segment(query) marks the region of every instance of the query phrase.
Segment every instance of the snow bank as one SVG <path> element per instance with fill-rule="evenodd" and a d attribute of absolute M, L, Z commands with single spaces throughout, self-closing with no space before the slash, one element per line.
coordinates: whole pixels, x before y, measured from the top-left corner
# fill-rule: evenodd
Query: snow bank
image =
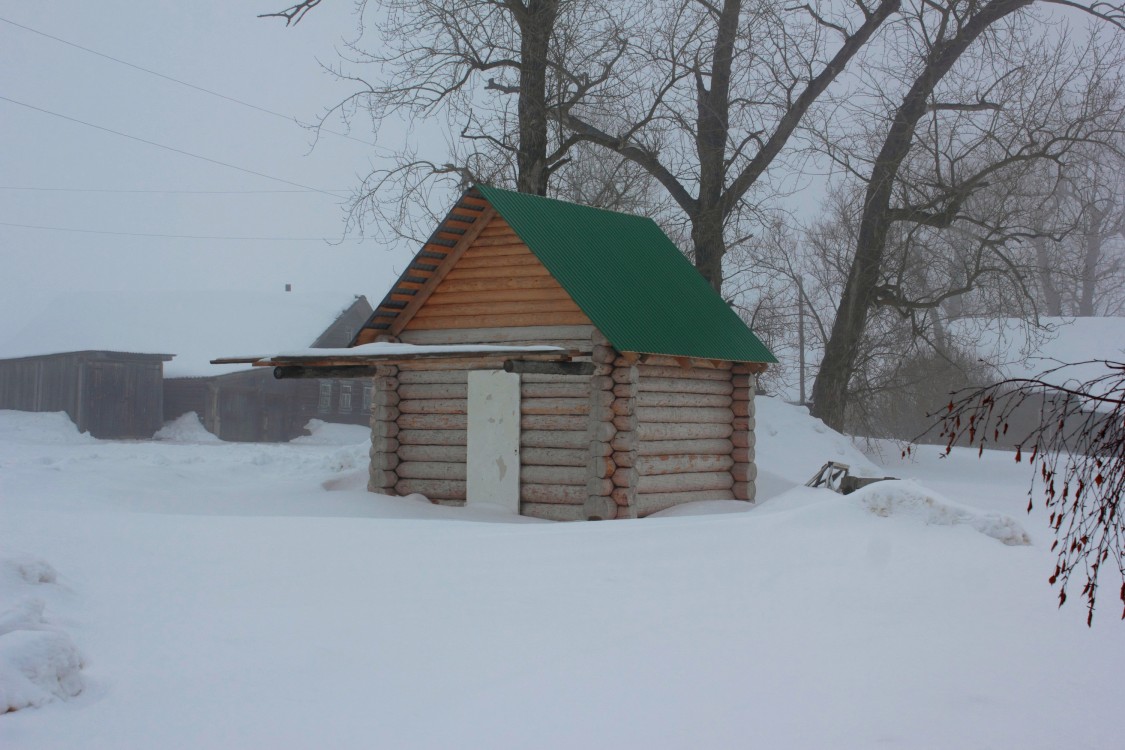
<path fill-rule="evenodd" d="M 82 656 L 68 635 L 48 622 L 44 616 L 45 602 L 39 598 L 22 596 L 29 587 L 53 584 L 57 577 L 54 569 L 48 562 L 32 558 L 23 557 L 0 560 L 0 592 L 6 600 L 18 599 L 15 605 L 0 612 L 0 714 L 25 708 L 40 706 L 55 699 L 66 699 L 78 695 L 83 689 Z"/>
<path fill-rule="evenodd" d="M 979 532 L 1012 546 L 1031 544 L 1030 537 L 1020 524 L 1008 515 L 981 511 L 949 500 L 912 480 L 891 480 L 872 484 L 858 490 L 846 497 L 876 515 L 886 517 L 892 516 L 917 518 L 927 525 L 968 525 Z"/>
<path fill-rule="evenodd" d="M 310 434 L 293 439 L 291 443 L 310 445 L 355 445 L 370 440 L 370 430 L 368 426 L 350 424 L 328 423 L 318 419 L 311 419 L 303 428 Z"/>
<path fill-rule="evenodd" d="M 92 442 L 96 440 L 86 433 L 80 433 L 76 426 L 65 412 L 28 412 L 8 410 L 0 410 L 0 440 L 7 442 L 52 445 L 78 444 Z"/>
<path fill-rule="evenodd" d="M 193 411 L 182 415 L 174 420 L 168 422 L 154 434 L 154 439 L 185 443 L 215 443 L 222 442 L 219 437 L 208 431 L 203 425 L 197 413 Z"/>

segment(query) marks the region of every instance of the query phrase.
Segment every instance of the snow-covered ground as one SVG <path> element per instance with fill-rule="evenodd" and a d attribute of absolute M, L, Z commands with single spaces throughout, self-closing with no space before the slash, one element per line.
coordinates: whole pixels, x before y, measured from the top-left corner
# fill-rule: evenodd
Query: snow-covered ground
<path fill-rule="evenodd" d="M 65 416 L 0 412 L 0 711 L 1 748 L 721 748 L 1117 748 L 1125 728 L 1120 689 L 1125 667 L 1125 629 L 1111 600 L 1087 630 L 1079 605 L 1058 610 L 1046 579 L 1053 565 L 1044 517 L 1024 514 L 1027 469 L 1006 453 L 960 452 L 940 460 L 934 448 L 905 463 L 890 446 L 879 466 L 794 406 L 758 400 L 760 500 L 754 507 L 728 500 L 702 503 L 638 521 L 560 524 L 365 493 L 366 439 L 363 429 L 319 424 L 312 437 L 286 445 L 220 444 L 187 419 L 168 427 L 157 442 L 109 442 L 78 435 Z M 857 472 L 902 477 L 845 497 L 799 486 L 829 459 L 850 463 Z"/>

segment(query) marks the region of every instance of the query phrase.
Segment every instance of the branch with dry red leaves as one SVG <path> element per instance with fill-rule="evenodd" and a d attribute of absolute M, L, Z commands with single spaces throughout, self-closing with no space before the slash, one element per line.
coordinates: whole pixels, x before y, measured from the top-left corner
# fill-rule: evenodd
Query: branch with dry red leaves
<path fill-rule="evenodd" d="M 1044 501 L 1055 538 L 1051 548 L 1057 555 L 1055 570 L 1048 582 L 1058 586 L 1059 606 L 1065 603 L 1072 574 L 1085 578 L 1081 593 L 1087 604 L 1087 625 L 1092 623 L 1102 567 L 1112 559 L 1121 577 L 1120 599 L 1125 605 L 1125 520 L 1122 516 L 1121 499 L 1125 491 L 1125 363 L 1099 360 L 1060 365 L 1033 378 L 1013 378 L 983 387 L 968 388 L 954 393 L 946 408 L 929 415 L 936 423 L 913 442 L 939 428 L 948 454 L 958 443 L 978 447 L 978 457 L 986 447 L 1016 444 L 1015 461 L 1027 460 L 1034 470 L 1028 491 L 1030 512 L 1038 495 Z M 1067 376 L 1078 366 L 1102 366 L 1105 373 L 1085 381 Z M 1023 435 L 1009 435 L 1014 426 L 1037 412 L 1038 416 Z M 906 447 L 904 457 L 914 449 Z"/>

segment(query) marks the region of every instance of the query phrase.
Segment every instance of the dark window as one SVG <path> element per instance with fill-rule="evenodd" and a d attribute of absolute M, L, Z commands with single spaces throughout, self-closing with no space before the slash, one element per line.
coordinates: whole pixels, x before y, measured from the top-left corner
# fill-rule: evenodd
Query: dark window
<path fill-rule="evenodd" d="M 374 388 L 372 384 L 367 384 L 364 386 L 363 405 L 364 411 L 371 411 L 373 400 L 373 392 Z"/>
<path fill-rule="evenodd" d="M 340 384 L 341 390 L 339 408 L 340 413 L 350 413 L 352 410 L 352 383 L 345 382 Z"/>
<path fill-rule="evenodd" d="M 319 393 L 318 412 L 323 413 L 327 413 L 331 410 L 332 390 L 332 383 L 329 381 L 321 381 L 319 385 Z"/>

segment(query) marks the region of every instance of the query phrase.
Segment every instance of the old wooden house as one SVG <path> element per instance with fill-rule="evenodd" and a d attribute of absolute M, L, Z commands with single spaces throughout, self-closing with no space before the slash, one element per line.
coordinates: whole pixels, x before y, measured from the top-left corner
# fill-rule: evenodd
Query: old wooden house
<path fill-rule="evenodd" d="M 104 350 L 83 350 L 14 358 L 0 359 L 0 409 L 27 411 L 66 412 L 79 430 L 104 439 L 150 438 L 163 425 L 163 363 L 173 359 L 171 354 L 128 352 Z"/>
<path fill-rule="evenodd" d="M 370 491 L 401 495 L 420 493 L 439 503 L 499 503 L 527 515 L 560 520 L 634 518 L 698 499 L 754 499 L 754 378 L 775 358 L 651 220 L 479 185 L 462 196 L 355 337 L 352 349 L 322 354 L 307 352 L 260 361 L 278 368 L 278 375 L 316 376 L 318 372 L 375 376 Z"/>
<path fill-rule="evenodd" d="M 373 311 L 364 296 L 277 292 L 78 293 L 52 302 L 25 327 L 0 337 L 0 409 L 67 412 L 79 429 L 100 438 L 150 438 L 167 421 L 194 410 L 209 430 L 227 440 L 280 441 L 299 436 L 310 419 L 368 424 L 373 385 L 354 380 L 276 381 L 269 372 L 243 365 L 221 368 L 208 363 L 219 354 L 245 350 L 251 342 L 269 348 L 289 346 L 346 347 Z"/>

